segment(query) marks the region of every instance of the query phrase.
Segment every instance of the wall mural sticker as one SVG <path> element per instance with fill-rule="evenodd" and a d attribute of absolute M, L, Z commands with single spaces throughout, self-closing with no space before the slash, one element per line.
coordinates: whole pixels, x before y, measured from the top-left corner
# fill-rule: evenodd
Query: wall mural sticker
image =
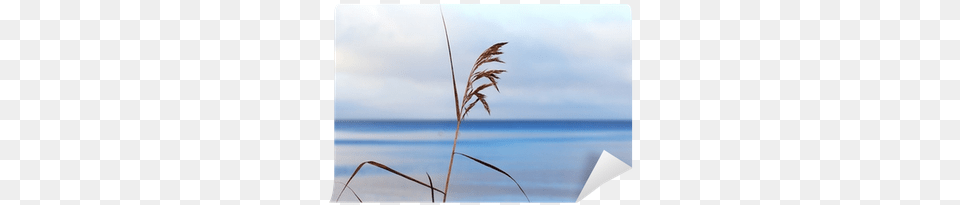
<path fill-rule="evenodd" d="M 606 180 L 627 170 L 632 159 L 631 82 L 631 20 L 629 7 L 624 5 L 342 5 L 337 7 L 335 25 L 336 29 L 335 154 L 334 186 L 330 201 L 339 202 L 574 202 Z M 602 166 L 617 166 L 617 171 L 600 176 Z"/>

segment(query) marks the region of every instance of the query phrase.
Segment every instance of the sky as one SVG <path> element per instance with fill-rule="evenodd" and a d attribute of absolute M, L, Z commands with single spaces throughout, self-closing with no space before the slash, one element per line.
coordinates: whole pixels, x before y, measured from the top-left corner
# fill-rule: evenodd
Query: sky
<path fill-rule="evenodd" d="M 500 92 L 494 89 L 483 90 L 491 111 L 489 115 L 479 104 L 467 115 L 466 120 L 629 120 L 631 115 L 631 20 L 629 7 L 624 5 L 442 5 L 449 37 L 456 79 L 458 95 L 462 95 L 467 75 L 475 60 L 485 49 L 498 42 L 509 42 L 500 49 L 504 53 L 499 56 L 505 63 L 486 63 L 478 69 L 506 69 L 498 81 Z M 336 10 L 335 23 L 335 58 L 336 62 L 335 97 L 335 119 L 340 120 L 456 120 L 456 114 L 448 53 L 439 5 L 339 5 Z M 481 79 L 475 86 L 487 81 Z"/>

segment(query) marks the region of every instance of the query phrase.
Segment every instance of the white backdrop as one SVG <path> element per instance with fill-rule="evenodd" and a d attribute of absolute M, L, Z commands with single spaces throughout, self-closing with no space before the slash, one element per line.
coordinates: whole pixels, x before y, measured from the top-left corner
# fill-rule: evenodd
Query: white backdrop
<path fill-rule="evenodd" d="M 169 0 L 0 0 L 0 204 L 326 204 L 333 186 L 333 12 L 337 1 Z M 633 10 L 633 67 L 634 169 L 603 186 L 582 204 L 933 204 L 960 203 L 960 77 L 960 3 L 954 0 L 823 0 L 666 0 L 625 1 Z M 426 3 L 622 3 L 618 1 L 507 1 L 422 1 Z M 338 3 L 422 3 L 418 1 L 343 1 Z"/>

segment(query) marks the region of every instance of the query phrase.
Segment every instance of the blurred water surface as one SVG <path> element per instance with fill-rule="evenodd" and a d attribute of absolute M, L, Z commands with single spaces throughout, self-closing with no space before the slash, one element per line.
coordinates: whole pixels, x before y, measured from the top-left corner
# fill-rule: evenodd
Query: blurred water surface
<path fill-rule="evenodd" d="M 632 160 L 631 120 L 587 121 L 533 120 L 503 120 L 499 121 L 465 121 L 462 125 L 456 150 L 497 166 L 515 178 L 532 202 L 571 202 L 575 200 L 601 152 L 605 150 L 629 164 Z M 427 172 L 431 177 L 436 188 L 443 189 L 456 127 L 456 121 L 408 121 L 335 121 L 335 182 L 332 198 L 336 200 L 343 186 L 359 164 L 365 161 L 376 161 L 428 184 Z M 524 196 L 510 178 L 460 155 L 455 157 L 447 202 L 526 202 Z M 428 188 L 373 166 L 365 166 L 349 184 L 365 202 L 430 202 L 430 192 Z M 341 202 L 357 201 L 349 189 L 340 198 Z M 443 197 L 438 191 L 435 198 L 439 202 Z"/>

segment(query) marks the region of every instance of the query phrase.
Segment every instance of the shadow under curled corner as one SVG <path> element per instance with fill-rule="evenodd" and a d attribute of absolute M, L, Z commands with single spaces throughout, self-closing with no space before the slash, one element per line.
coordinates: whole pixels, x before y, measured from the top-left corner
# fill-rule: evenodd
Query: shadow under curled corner
<path fill-rule="evenodd" d="M 631 166 L 604 150 L 597 159 L 593 168 L 576 201 L 580 201 L 599 187 L 599 186 L 624 173 L 632 168 Z"/>

